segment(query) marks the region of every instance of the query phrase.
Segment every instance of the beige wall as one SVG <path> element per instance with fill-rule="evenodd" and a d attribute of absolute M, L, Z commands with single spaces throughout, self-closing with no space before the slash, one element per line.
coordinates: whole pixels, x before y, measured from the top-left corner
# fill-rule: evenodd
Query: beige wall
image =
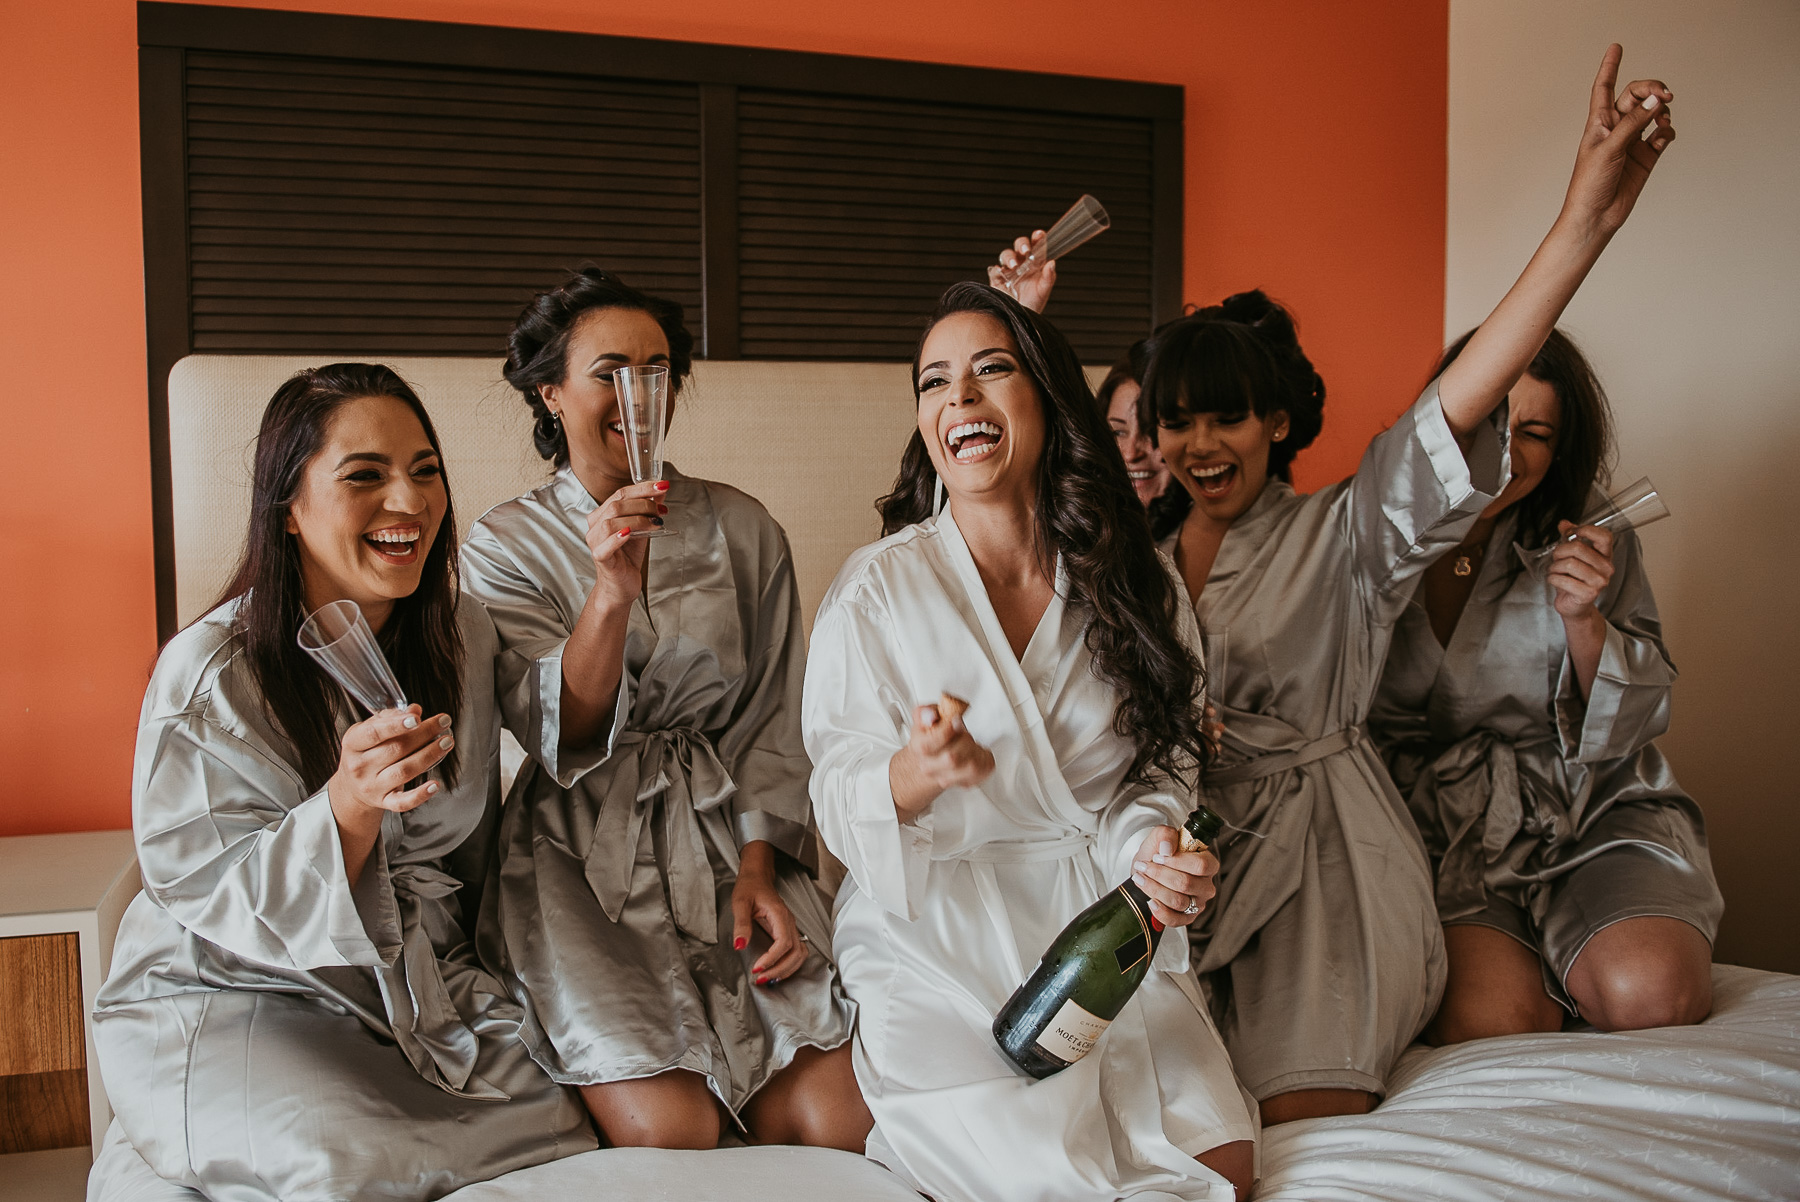
<path fill-rule="evenodd" d="M 1669 644 L 1681 672 L 1672 730 L 1662 742 L 1684 784 L 1707 812 L 1714 859 L 1728 907 L 1717 951 L 1721 960 L 1800 973 L 1800 689 L 1800 239 L 1800 125 L 1789 110 L 1800 89 L 1800 5 L 1791 0 L 1721 3 L 1702 0 L 1451 0 L 1446 339 L 1477 323 L 1509 285 L 1558 210 L 1594 69 L 1609 40 L 1625 45 L 1625 77 L 1659 76 L 1674 90 L 1678 140 L 1662 160 L 1629 226 L 1618 237 L 1563 321 L 1594 361 L 1612 397 L 1620 428 L 1617 480 L 1649 475 L 1667 497 L 1674 516 L 1643 535 Z"/>

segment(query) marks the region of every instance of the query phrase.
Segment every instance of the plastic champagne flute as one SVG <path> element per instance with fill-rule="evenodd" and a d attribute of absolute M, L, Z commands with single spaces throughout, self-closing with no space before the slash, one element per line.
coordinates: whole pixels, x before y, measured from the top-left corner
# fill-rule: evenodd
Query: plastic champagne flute
<path fill-rule="evenodd" d="M 668 368 L 658 365 L 635 365 L 615 369 L 613 376 L 630 470 L 634 484 L 662 480 L 664 440 L 668 421 Z M 666 526 L 632 530 L 632 537 L 655 537 L 673 533 Z"/>
<path fill-rule="evenodd" d="M 1011 285 L 1040 270 L 1046 262 L 1059 259 L 1110 227 L 1112 221 L 1101 203 L 1091 195 L 1084 194 L 1047 232 L 1044 238 L 1032 248 L 1028 254 L 1011 269 L 1001 268 L 999 274 L 1004 283 Z"/>
<path fill-rule="evenodd" d="M 355 602 L 347 599 L 329 603 L 305 618 L 297 634 L 298 645 L 371 714 L 409 705 L 363 614 Z"/>
<path fill-rule="evenodd" d="M 1595 503 L 1583 513 L 1577 525 L 1598 527 L 1617 535 L 1626 530 L 1635 529 L 1670 516 L 1668 507 L 1648 478 L 1643 477 Z M 1530 550 L 1515 545 L 1522 561 L 1533 573 L 1541 576 L 1546 573 L 1556 543 Z M 1573 531 L 1558 541 L 1571 542 L 1577 539 L 1577 533 Z"/>

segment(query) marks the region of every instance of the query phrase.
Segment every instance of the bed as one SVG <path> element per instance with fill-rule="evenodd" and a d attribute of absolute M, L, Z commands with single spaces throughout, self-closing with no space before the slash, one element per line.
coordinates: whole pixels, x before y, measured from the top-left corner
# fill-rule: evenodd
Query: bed
<path fill-rule="evenodd" d="M 1615 1035 L 1579 1031 L 1478 1041 L 1442 1050 L 1415 1046 L 1400 1060 L 1385 1102 L 1371 1115 L 1294 1123 L 1265 1132 L 1259 1198 L 1266 1202 L 1459 1202 L 1478 1199 L 1800 1200 L 1800 978 L 1717 965 L 1714 1014 L 1702 1025 Z M 808 618 L 844 554 L 874 535 L 871 499 L 886 487 L 912 424 L 906 372 L 891 365 L 698 363 L 689 421 L 678 415 L 669 456 L 692 474 L 727 480 L 762 498 L 789 531 Z M 708 1153 L 608 1149 L 521 1171 L 453 1193 L 456 1202 L 516 1202 L 544 1198 L 600 1202 L 790 1202 L 903 1202 L 917 1197 L 877 1165 L 851 1154 L 814 1149 L 728 1148 Z M 176 367 L 170 389 L 178 584 L 183 620 L 190 620 L 230 563 L 247 501 L 246 453 L 262 403 L 300 360 L 195 356 Z M 492 361 L 440 359 L 396 363 L 419 387 L 442 435 L 463 523 L 542 478 L 524 446 L 523 405 L 507 395 Z M 768 434 L 819 424 L 854 432 L 826 470 L 809 458 L 808 442 Z M 111 1182 L 107 1197 L 147 1202 L 195 1197 L 160 1182 L 137 1160 L 130 1179 Z"/>

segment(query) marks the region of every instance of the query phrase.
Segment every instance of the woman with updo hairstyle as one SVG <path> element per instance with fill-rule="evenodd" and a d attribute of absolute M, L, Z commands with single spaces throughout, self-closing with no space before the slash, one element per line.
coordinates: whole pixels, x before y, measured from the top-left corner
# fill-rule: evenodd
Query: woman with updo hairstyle
<path fill-rule="evenodd" d="M 1601 383 L 1573 340 L 1555 330 L 1508 393 L 1512 479 L 1460 540 L 1429 567 L 1397 623 L 1369 727 L 1427 843 L 1448 955 L 1447 992 L 1425 1038 L 1437 1043 L 1559 1029 L 1569 1014 L 1609 1031 L 1695 1023 L 1711 1010 L 1710 957 L 1723 905 L 1710 863 L 1701 811 L 1679 785 L 1654 740 L 1667 729 L 1674 672 L 1636 534 L 1574 524 L 1603 498 L 1604 469 L 1611 456 L 1611 421 Z M 1520 554 L 1551 547 L 1543 569 L 1528 569 Z M 1463 354 L 1467 334 L 1444 352 L 1440 373 Z"/>
<path fill-rule="evenodd" d="M 836 947 L 847 989 L 859 1007 L 855 1070 L 876 1122 L 868 1153 L 937 1202 L 1150 1197 L 1223 1202 L 1248 1196 L 1254 1175 L 1255 1120 L 1207 1012 L 1180 932 L 1208 907 L 1216 864 L 1210 853 L 1177 851 L 1176 828 L 1193 807 L 1199 766 L 1206 756 L 1193 615 L 1167 562 L 1158 555 L 1107 425 L 1068 342 L 1052 325 L 995 288 L 964 282 L 944 293 L 913 361 L 917 421 L 892 492 L 880 502 L 885 538 L 850 557 L 822 602 L 807 666 L 804 724 L 820 833 L 849 872 L 838 897 Z M 1142 924 L 1169 927 L 1138 990 L 1109 1025 L 1071 1003 L 1038 1041 L 1069 1066 L 1036 1082 L 1017 1070 L 994 1042 L 993 1019 L 1067 922 L 1129 877 L 1151 898 Z"/>
<path fill-rule="evenodd" d="M 810 876 L 808 763 L 799 728 L 804 640 L 787 537 L 759 502 L 727 485 L 687 477 L 665 462 L 665 479 L 637 484 L 631 478 L 612 372 L 636 364 L 668 368 L 672 407 L 691 373 L 693 344 L 679 304 L 635 290 L 612 273 L 588 267 L 526 305 L 511 335 L 505 376 L 532 409 L 534 445 L 556 470 L 548 483 L 485 514 L 463 547 L 463 585 L 491 613 L 502 646 L 497 671 L 506 723 L 530 755 L 509 797 L 481 944 L 532 1018 L 532 1052 L 556 1080 L 576 1087 L 611 1145 L 712 1149 L 729 1123 L 754 1142 L 819 1144 L 860 1152 L 870 1122 L 855 1085 L 848 1044 L 854 1015 L 830 957 L 830 920 Z M 672 536 L 634 539 L 633 532 L 659 527 Z"/>
<path fill-rule="evenodd" d="M 1365 726 L 1394 624 L 1426 567 L 1459 541 L 1510 480 L 1503 418 L 1493 416 L 1636 201 L 1672 131 L 1664 84 L 1644 79 L 1615 90 L 1621 51 L 1615 44 L 1603 57 L 1562 212 L 1517 282 L 1456 359 L 1368 450 L 1351 479 L 1306 496 L 1286 479 L 1293 459 L 1320 431 L 1326 389 L 1301 347 L 1291 314 L 1259 292 L 1244 293 L 1170 323 L 1153 336 L 1141 408 L 1183 493 L 1155 516 L 1206 635 L 1228 635 L 1227 665 L 1212 694 L 1223 724 L 1222 754 L 1206 776 L 1211 802 L 1229 825 L 1221 841 L 1220 899 L 1194 927 L 1198 966 L 1239 1076 L 1260 1102 L 1264 1123 L 1366 1111 L 1383 1095 L 1391 1065 L 1433 1016 L 1444 987 L 1446 962 L 1426 848 Z"/>
<path fill-rule="evenodd" d="M 418 396 L 388 367 L 343 362 L 300 372 L 280 387 L 264 412 L 256 441 L 250 518 L 241 564 L 217 607 L 172 638 L 159 657 L 142 709 L 133 785 L 133 825 L 144 887 L 127 908 L 95 1013 L 95 1043 L 117 1119 L 90 1177 L 90 1198 L 434 1199 L 466 1185 L 596 1146 L 580 1102 L 534 1064 L 523 1036 L 524 1012 L 477 962 L 471 941 L 499 814 L 499 719 L 494 690 L 495 632 L 480 604 L 456 591 L 455 522 L 436 435 Z M 359 607 L 411 705 L 368 716 L 295 642 L 305 614 L 346 598 Z"/>

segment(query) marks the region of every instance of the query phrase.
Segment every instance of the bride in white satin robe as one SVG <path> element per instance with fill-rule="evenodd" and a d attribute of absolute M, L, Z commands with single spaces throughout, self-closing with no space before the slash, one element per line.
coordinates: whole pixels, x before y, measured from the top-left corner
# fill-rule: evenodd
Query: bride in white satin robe
<path fill-rule="evenodd" d="M 875 1123 L 868 1152 L 936 1200 L 1116 1198 L 1231 1199 L 1231 1184 L 1196 1161 L 1196 1154 L 1257 1136 L 1255 1121 L 1204 1006 L 1180 930 L 1161 940 L 1151 974 L 1088 1056 L 1054 1076 L 1035 1082 L 1014 1068 L 991 1037 L 992 1019 L 1068 920 L 1129 875 L 1141 841 L 1152 828 L 1179 824 L 1193 804 L 1190 795 L 1124 783 L 1134 746 L 1112 730 L 1118 694 L 1095 674 L 1086 616 L 1068 604 L 1069 581 L 1059 562 L 1054 589 L 1022 655 L 1015 653 L 957 520 L 952 507 L 860 551 L 845 565 L 821 606 L 808 662 L 803 713 L 816 815 L 823 838 L 849 871 L 838 898 L 835 948 L 843 981 L 860 1008 L 854 1064 Z M 947 694 L 967 700 L 966 732 L 992 754 L 993 772 L 975 787 L 949 787 L 910 821 L 897 810 L 889 763 L 907 746 L 915 708 Z"/>

